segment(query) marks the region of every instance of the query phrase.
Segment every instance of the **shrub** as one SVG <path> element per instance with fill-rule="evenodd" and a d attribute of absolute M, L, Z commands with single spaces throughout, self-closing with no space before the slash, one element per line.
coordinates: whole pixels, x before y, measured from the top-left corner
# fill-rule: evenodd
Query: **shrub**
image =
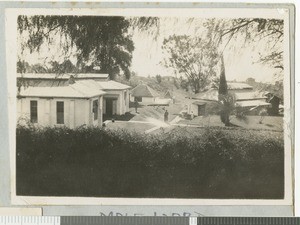
<path fill-rule="evenodd" d="M 284 150 L 282 133 L 270 132 L 206 128 L 206 129 L 177 128 L 168 133 L 152 135 L 141 134 L 122 130 L 110 130 L 103 128 L 79 128 L 74 130 L 66 128 L 51 128 L 17 127 L 17 193 L 24 195 L 57 195 L 121 197 L 145 197 L 226 198 L 283 198 L 283 166 Z M 246 188 L 252 187 L 250 191 Z"/>

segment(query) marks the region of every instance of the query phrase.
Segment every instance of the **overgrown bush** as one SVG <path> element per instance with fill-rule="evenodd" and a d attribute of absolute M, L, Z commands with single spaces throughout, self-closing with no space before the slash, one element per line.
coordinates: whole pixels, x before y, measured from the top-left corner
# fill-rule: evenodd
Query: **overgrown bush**
<path fill-rule="evenodd" d="M 22 195 L 79 196 L 131 197 L 208 198 L 283 198 L 283 168 L 284 148 L 282 138 L 282 133 L 268 133 L 260 131 L 250 131 L 218 129 L 197 129 L 179 128 L 167 133 L 152 135 L 134 133 L 123 130 L 111 130 L 100 128 L 81 128 L 73 130 L 66 128 L 53 128 L 17 127 L 17 193 Z"/>

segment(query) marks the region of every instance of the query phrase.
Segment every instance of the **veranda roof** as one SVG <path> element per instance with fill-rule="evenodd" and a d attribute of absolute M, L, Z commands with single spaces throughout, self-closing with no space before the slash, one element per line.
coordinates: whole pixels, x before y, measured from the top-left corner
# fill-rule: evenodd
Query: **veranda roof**
<path fill-rule="evenodd" d="M 98 82 L 97 82 L 101 89 L 106 90 L 121 90 L 130 89 L 131 87 L 127 85 L 114 81 L 100 81 Z"/>

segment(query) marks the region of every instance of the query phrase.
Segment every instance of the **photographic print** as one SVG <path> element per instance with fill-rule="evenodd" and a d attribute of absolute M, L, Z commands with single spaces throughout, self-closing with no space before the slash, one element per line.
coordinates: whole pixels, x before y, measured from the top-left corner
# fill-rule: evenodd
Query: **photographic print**
<path fill-rule="evenodd" d="M 15 196 L 58 197 L 85 197 L 113 199 L 162 199 L 269 200 L 284 200 L 289 198 L 291 148 L 290 143 L 290 116 L 289 29 L 288 12 L 284 10 L 242 10 L 238 13 L 232 9 L 199 9 L 202 14 L 187 8 L 179 15 L 179 9 L 168 12 L 164 10 L 151 11 L 136 9 L 137 13 L 133 9 L 109 13 L 79 13 L 75 11 L 49 13 L 37 10 L 32 13 L 17 12 L 15 16 L 15 36 L 11 37 L 15 43 L 16 57 L 8 64 L 14 64 L 14 74 L 10 74 L 15 83 L 15 136 L 16 144 L 13 156 L 15 161 Z"/>

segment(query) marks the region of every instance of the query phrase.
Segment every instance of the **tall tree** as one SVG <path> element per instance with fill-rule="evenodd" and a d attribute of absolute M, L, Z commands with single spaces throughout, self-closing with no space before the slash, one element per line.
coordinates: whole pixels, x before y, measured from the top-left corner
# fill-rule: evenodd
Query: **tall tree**
<path fill-rule="evenodd" d="M 221 104 L 220 118 L 221 120 L 225 125 L 225 126 L 229 126 L 230 125 L 230 121 L 229 117 L 231 109 L 232 101 L 233 100 L 229 94 L 228 95 L 228 90 L 226 78 L 225 73 L 225 68 L 223 56 L 221 58 L 221 67 L 220 80 L 218 92 L 219 94 L 219 101 Z"/>
<path fill-rule="evenodd" d="M 212 80 L 216 76 L 216 72 L 215 68 L 217 64 L 218 56 L 217 48 L 208 40 L 202 39 L 198 37 L 193 37 L 185 35 L 174 35 L 164 40 L 163 45 L 163 49 L 166 57 L 163 63 L 167 68 L 173 69 L 176 74 L 184 75 L 193 89 L 194 93 L 198 93 L 206 87 Z"/>
<path fill-rule="evenodd" d="M 75 48 L 77 57 L 77 67 L 81 70 L 85 69 L 85 72 L 94 72 L 93 68 L 100 67 L 100 72 L 109 74 L 111 79 L 114 79 L 117 74 L 123 73 L 127 79 L 131 76 L 129 68 L 131 64 L 132 52 L 134 49 L 134 45 L 130 35 L 128 33 L 129 21 L 122 17 L 85 16 L 18 16 L 18 31 L 22 41 L 22 35 L 29 37 L 22 44 L 22 49 L 28 48 L 31 52 L 40 50 L 41 46 L 45 43 L 52 43 L 54 38 L 59 38 L 62 47 L 62 51 L 68 51 Z"/>
<path fill-rule="evenodd" d="M 225 69 L 223 55 L 221 58 L 221 68 L 219 88 L 218 92 L 220 96 L 224 95 L 227 95 L 228 93 L 228 89 L 225 73 Z"/>

